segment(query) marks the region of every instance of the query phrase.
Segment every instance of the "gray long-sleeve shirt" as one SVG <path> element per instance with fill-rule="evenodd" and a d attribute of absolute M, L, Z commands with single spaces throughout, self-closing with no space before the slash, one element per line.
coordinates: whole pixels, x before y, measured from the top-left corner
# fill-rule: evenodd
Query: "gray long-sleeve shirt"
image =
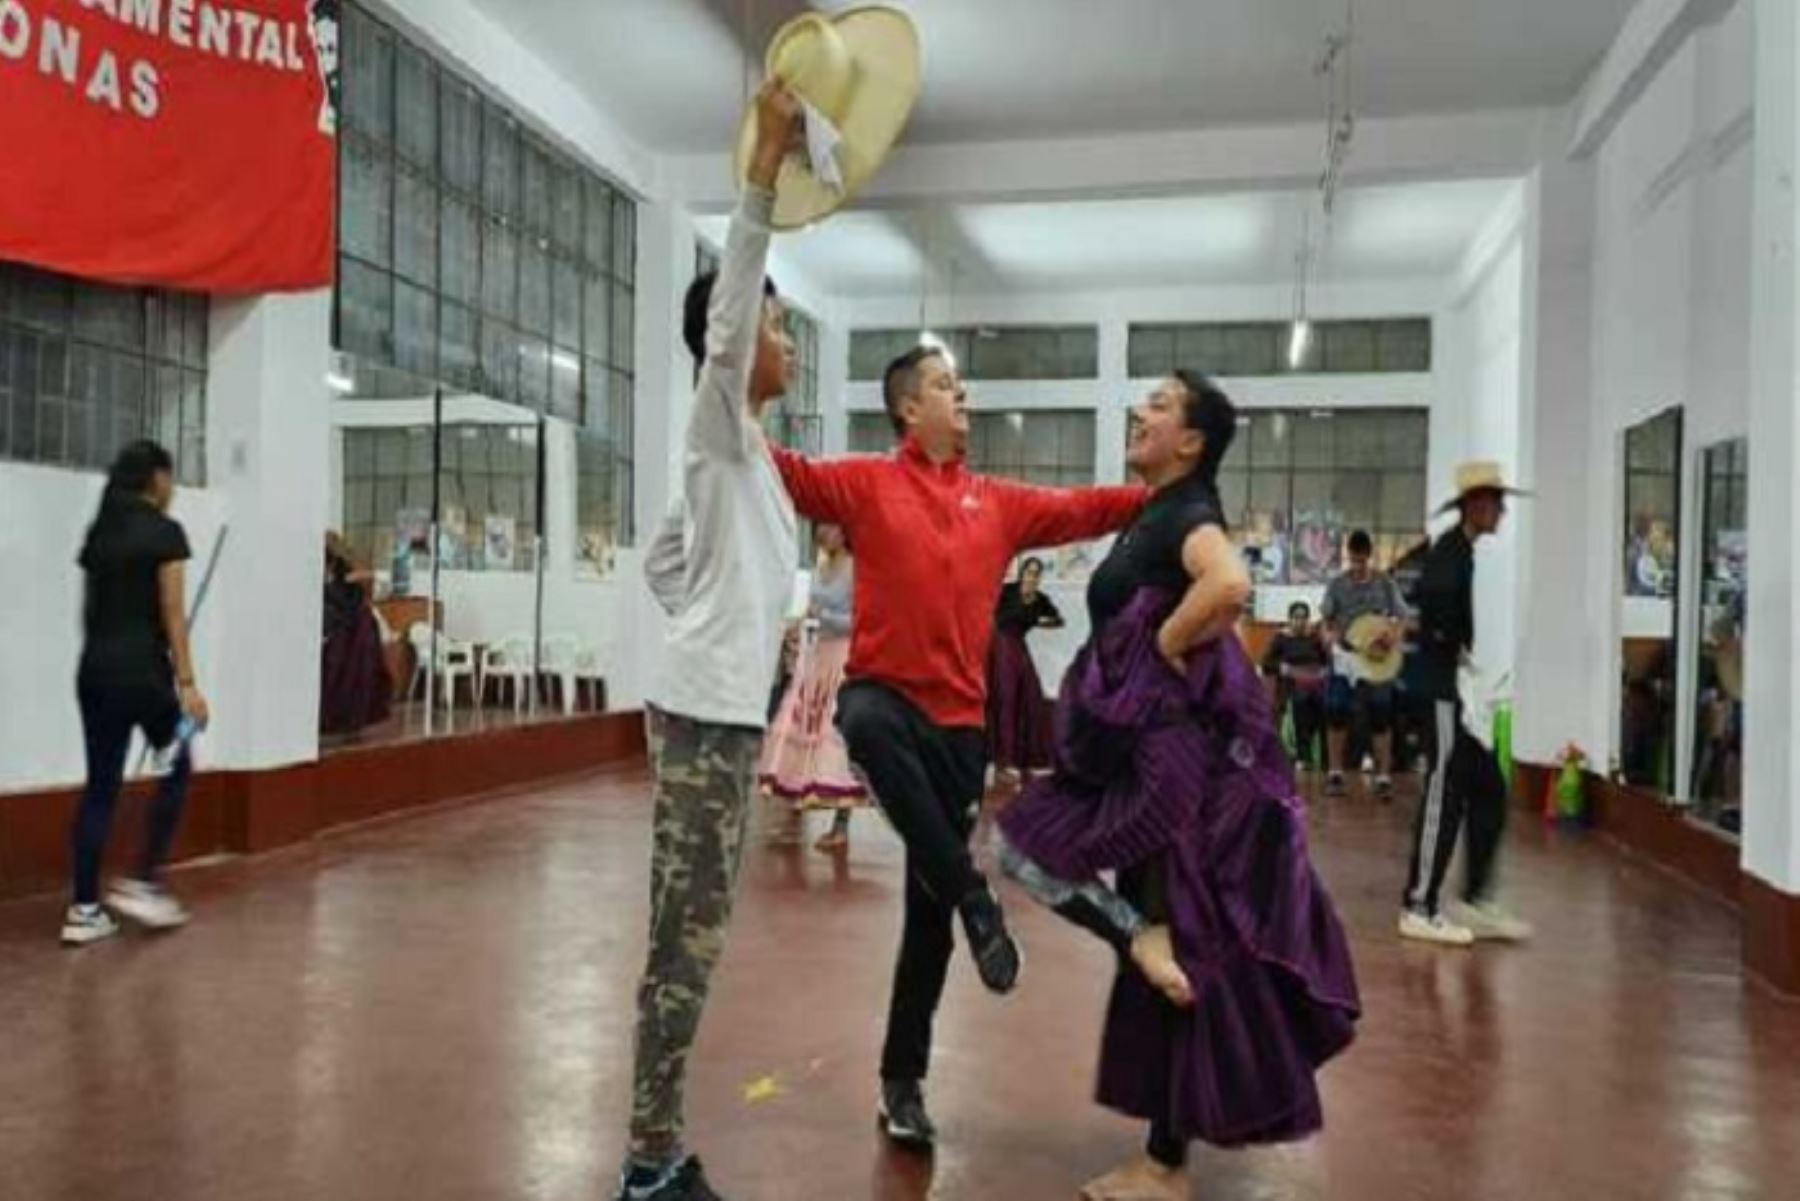
<path fill-rule="evenodd" d="M 646 582 L 671 621 L 664 675 L 652 696 L 662 710 L 697 720 L 756 729 L 766 726 L 769 690 L 776 673 L 798 552 L 796 516 L 760 429 L 748 410 L 748 391 L 763 313 L 763 286 L 770 235 L 771 195 L 747 189 L 730 227 L 708 317 L 707 356 L 701 370 L 686 435 L 682 497 L 675 502 L 645 557 Z"/>

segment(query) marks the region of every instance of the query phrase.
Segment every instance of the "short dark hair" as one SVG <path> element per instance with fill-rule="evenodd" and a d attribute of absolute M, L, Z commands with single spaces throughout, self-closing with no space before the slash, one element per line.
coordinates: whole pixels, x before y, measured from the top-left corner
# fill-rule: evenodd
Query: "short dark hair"
<path fill-rule="evenodd" d="M 1187 428 L 1203 434 L 1205 446 L 1196 470 L 1202 480 L 1210 486 L 1216 487 L 1218 470 L 1237 433 L 1237 413 L 1234 405 L 1222 390 L 1208 377 L 1200 373 L 1187 370 L 1176 370 L 1174 376 L 1188 394 L 1184 406 L 1184 418 Z"/>
<path fill-rule="evenodd" d="M 1028 556 L 1020 565 L 1019 573 L 1022 578 L 1025 573 L 1035 567 L 1041 574 L 1045 569 L 1045 562 L 1037 556 Z"/>
<path fill-rule="evenodd" d="M 693 359 L 697 371 L 706 358 L 706 345 L 710 307 L 718 275 L 718 271 L 707 271 L 694 279 L 689 286 L 684 301 L 683 332 L 684 341 Z M 778 297 L 779 293 L 772 279 L 765 276 L 763 283 L 764 298 Z"/>
<path fill-rule="evenodd" d="M 1365 530 L 1360 529 L 1353 532 L 1349 537 L 1347 544 L 1347 550 L 1351 555 L 1364 556 L 1372 555 L 1374 547 L 1371 535 Z"/>
<path fill-rule="evenodd" d="M 919 385 L 918 369 L 927 358 L 944 356 L 942 347 L 921 343 L 891 361 L 883 375 L 883 394 L 884 406 L 897 436 L 905 434 L 905 423 L 900 414 L 900 407 L 903 401 L 916 393 Z"/>
<path fill-rule="evenodd" d="M 1309 619 L 1311 615 L 1310 605 L 1305 601 L 1296 601 L 1289 606 L 1288 615 L 1290 620 L 1297 619 Z"/>

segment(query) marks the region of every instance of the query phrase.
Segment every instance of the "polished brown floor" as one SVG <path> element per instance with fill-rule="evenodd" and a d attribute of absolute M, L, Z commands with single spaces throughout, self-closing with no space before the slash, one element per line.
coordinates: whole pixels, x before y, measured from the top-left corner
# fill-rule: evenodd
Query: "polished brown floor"
<path fill-rule="evenodd" d="M 181 872 L 199 919 L 175 938 L 129 938 L 74 954 L 54 946 L 55 900 L 0 906 L 0 1197 L 25 1201 L 511 1201 L 592 1201 L 605 1196 L 621 1148 L 634 984 L 645 916 L 646 783 L 630 770 L 364 829 L 274 857 Z M 1302 1148 L 1199 1156 L 1195 1197 L 1223 1201 L 1328 1198 L 1333 1201 L 1792 1198 L 1800 1195 L 1800 1012 L 1746 984 L 1738 971 L 1735 916 L 1689 888 L 1603 848 L 1516 823 L 1508 855 L 1514 898 L 1542 929 L 1530 949 L 1443 952 L 1397 944 L 1391 932 L 1405 810 L 1354 799 L 1314 810 L 1316 855 L 1354 935 L 1368 1016 L 1358 1045 L 1326 1074 L 1328 1133 Z M 691 1134 L 734 1201 L 1060 1200 L 1135 1147 L 1136 1130 L 1086 1103 L 1108 964 L 1106 954 L 1020 901 L 1012 907 L 1031 956 L 1023 991 L 1004 1003 L 989 998 L 959 960 L 941 1019 L 932 1094 L 945 1141 L 933 1165 L 885 1151 L 872 1131 L 872 1077 L 897 921 L 898 848 L 866 813 L 848 861 L 757 848 L 691 1082 Z"/>

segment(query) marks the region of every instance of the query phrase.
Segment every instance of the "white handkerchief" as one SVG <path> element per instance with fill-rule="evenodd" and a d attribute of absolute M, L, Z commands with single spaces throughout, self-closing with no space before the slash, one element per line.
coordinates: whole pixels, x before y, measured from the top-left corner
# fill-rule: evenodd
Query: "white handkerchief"
<path fill-rule="evenodd" d="M 841 191 L 845 185 L 837 155 L 842 136 L 829 119 L 807 102 L 802 101 L 808 155 L 812 171 L 816 178 L 835 190 Z"/>

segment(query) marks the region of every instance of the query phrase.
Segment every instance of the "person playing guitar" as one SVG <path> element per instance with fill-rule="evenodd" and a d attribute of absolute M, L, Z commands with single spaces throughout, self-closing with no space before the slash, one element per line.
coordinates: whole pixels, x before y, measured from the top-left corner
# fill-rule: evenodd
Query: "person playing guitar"
<path fill-rule="evenodd" d="M 1372 567 L 1373 543 L 1367 531 L 1358 530 L 1351 535 L 1346 545 L 1348 569 L 1329 584 L 1320 613 L 1335 654 L 1330 707 L 1328 795 L 1342 795 L 1348 764 L 1360 764 L 1364 755 L 1373 751 L 1377 770 L 1375 793 L 1384 800 L 1392 795 L 1394 684 L 1402 666 L 1404 630 L 1409 613 L 1395 580 Z"/>

